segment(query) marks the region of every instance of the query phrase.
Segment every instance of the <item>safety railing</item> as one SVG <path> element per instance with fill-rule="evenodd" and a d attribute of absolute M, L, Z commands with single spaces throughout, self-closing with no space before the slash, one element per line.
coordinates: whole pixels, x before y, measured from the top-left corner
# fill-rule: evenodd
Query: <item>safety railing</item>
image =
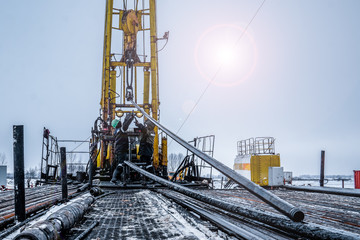
<path fill-rule="evenodd" d="M 258 137 L 256 138 L 251 138 L 243 140 L 237 142 L 237 149 L 238 155 L 242 155 L 261 154 L 275 154 L 275 138 L 271 137 Z"/>

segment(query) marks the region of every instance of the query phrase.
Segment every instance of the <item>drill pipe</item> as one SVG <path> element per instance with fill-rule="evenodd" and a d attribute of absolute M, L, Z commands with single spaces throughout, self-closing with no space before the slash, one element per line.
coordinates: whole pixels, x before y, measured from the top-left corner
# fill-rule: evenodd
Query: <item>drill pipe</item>
<path fill-rule="evenodd" d="M 304 213 L 299 209 L 261 187 L 252 182 L 243 176 L 242 176 L 219 161 L 196 148 L 185 141 L 167 129 L 151 117 L 142 109 L 134 102 L 132 102 L 138 110 L 142 112 L 144 116 L 148 119 L 164 132 L 185 148 L 190 151 L 222 173 L 229 178 L 241 185 L 250 192 L 291 219 L 297 222 L 304 220 Z"/>
<path fill-rule="evenodd" d="M 56 195 L 52 196 L 45 201 L 40 201 L 32 202 L 29 207 L 26 208 L 26 215 L 28 216 L 33 213 L 37 212 L 43 209 L 53 205 L 60 201 L 61 201 L 61 197 Z M 0 217 L 0 228 L 4 228 L 5 227 L 9 224 L 14 222 L 15 218 L 15 214 L 13 210 L 10 210 L 5 216 L 3 212 L 1 216 Z M 74 197 L 79 193 L 74 192 L 70 194 L 69 193 L 69 197 Z"/>
<path fill-rule="evenodd" d="M 81 220 L 85 212 L 89 207 L 93 203 L 94 199 L 92 196 L 87 196 L 79 199 L 59 210 L 50 215 L 46 220 L 38 222 L 33 225 L 16 236 L 15 236 L 14 240 L 22 240 L 26 239 L 39 240 L 53 240 L 60 239 L 60 233 L 65 230 L 69 230 L 75 223 Z"/>
<path fill-rule="evenodd" d="M 338 230 L 320 226 L 320 225 L 310 223 L 296 222 L 291 221 L 280 215 L 272 213 L 266 213 L 266 212 L 253 209 L 242 206 L 232 204 L 212 197 L 207 196 L 196 191 L 156 176 L 142 169 L 131 162 L 125 161 L 124 163 L 136 171 L 145 176 L 159 183 L 176 191 L 227 211 L 262 222 L 267 224 L 289 232 L 294 232 L 309 238 L 312 239 L 327 239 L 332 240 L 341 239 L 352 240 L 359 239 L 359 235 L 343 231 L 339 232 Z M 164 191 L 159 192 L 167 197 L 171 197 Z"/>
<path fill-rule="evenodd" d="M 90 194 L 94 196 L 95 197 L 103 194 L 104 192 L 101 188 L 97 187 L 92 187 L 90 190 Z"/>

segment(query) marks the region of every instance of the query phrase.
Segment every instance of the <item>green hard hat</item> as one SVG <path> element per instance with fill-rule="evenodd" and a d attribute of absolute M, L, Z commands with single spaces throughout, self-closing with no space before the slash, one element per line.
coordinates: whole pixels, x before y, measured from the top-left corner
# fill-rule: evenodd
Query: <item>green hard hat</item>
<path fill-rule="evenodd" d="M 111 124 L 113 128 L 117 128 L 116 127 L 120 121 L 121 120 L 115 119 L 114 119 Z"/>

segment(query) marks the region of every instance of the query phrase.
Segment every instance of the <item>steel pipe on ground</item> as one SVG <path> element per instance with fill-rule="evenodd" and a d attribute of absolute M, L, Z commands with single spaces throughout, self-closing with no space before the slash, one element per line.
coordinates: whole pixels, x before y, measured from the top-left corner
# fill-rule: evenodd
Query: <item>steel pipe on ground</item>
<path fill-rule="evenodd" d="M 60 235 L 64 230 L 68 230 L 77 222 L 81 220 L 84 214 L 91 204 L 93 203 L 94 199 L 92 196 L 88 196 L 79 199 L 59 210 L 52 214 L 45 220 L 37 223 L 32 226 L 16 236 L 13 240 L 23 240 L 27 239 L 38 240 L 53 240 L 60 239 Z"/>
<path fill-rule="evenodd" d="M 90 190 L 90 194 L 94 196 L 95 197 L 103 194 L 104 192 L 101 188 L 97 187 L 92 187 Z"/>
<path fill-rule="evenodd" d="M 250 192 L 291 219 L 297 222 L 304 220 L 304 214 L 301 210 L 259 186 L 234 171 L 219 161 L 196 148 L 185 141 L 176 135 L 156 121 L 134 102 L 132 102 L 138 110 L 142 112 L 144 116 L 148 119 L 169 136 L 181 145 L 191 152 L 215 168 L 229 178 L 241 185 Z"/>
<path fill-rule="evenodd" d="M 191 197 L 227 211 L 230 212 L 259 221 L 286 231 L 297 233 L 312 239 L 327 239 L 331 240 L 340 239 L 344 239 L 353 240 L 358 239 L 358 235 L 346 232 L 340 232 L 337 230 L 324 227 L 314 224 L 299 222 L 293 222 L 282 216 L 277 214 L 263 212 L 242 206 L 231 204 L 221 200 L 207 196 L 196 191 L 156 176 L 142 169 L 131 162 L 125 161 L 124 163 L 136 171 L 145 176 L 167 187 Z M 165 196 L 169 194 L 161 192 Z"/>
<path fill-rule="evenodd" d="M 281 186 L 281 188 L 284 188 L 297 191 L 313 192 L 330 194 L 337 195 L 347 196 L 356 197 L 360 197 L 360 190 L 356 189 L 346 189 L 340 188 L 322 187 L 302 186 L 295 186 L 283 185 L 285 186 Z"/>
<path fill-rule="evenodd" d="M 27 217 L 31 214 L 38 212 L 38 211 L 53 205 L 61 201 L 61 192 L 57 192 L 49 197 L 43 199 L 48 199 L 45 201 L 40 200 L 38 201 L 33 201 L 28 204 L 27 203 L 26 212 Z M 5 227 L 9 224 L 13 223 L 15 219 L 15 214 L 13 210 L 8 210 L 7 212 L 3 212 L 1 216 L 0 217 L 0 229 Z M 73 198 L 80 194 L 79 192 L 73 192 L 69 194 L 69 198 Z"/>

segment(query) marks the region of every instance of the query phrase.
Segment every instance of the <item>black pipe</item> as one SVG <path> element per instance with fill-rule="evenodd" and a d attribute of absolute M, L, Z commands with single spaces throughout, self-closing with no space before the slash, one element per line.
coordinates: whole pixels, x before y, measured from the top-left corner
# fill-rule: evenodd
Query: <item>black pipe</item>
<path fill-rule="evenodd" d="M 105 197 L 109 195 L 114 194 L 117 192 L 115 191 L 111 191 L 113 192 L 108 192 L 99 196 L 95 197 L 95 201 L 96 201 L 101 198 Z"/>
<path fill-rule="evenodd" d="M 165 192 L 159 192 L 168 198 L 170 198 L 177 203 L 182 206 L 192 211 L 201 216 L 201 218 L 205 219 L 210 222 L 211 222 L 218 227 L 223 231 L 230 235 L 232 235 L 240 239 L 250 239 L 254 240 L 259 239 L 263 239 L 253 234 L 245 229 L 239 227 L 224 219 L 220 216 L 203 209 L 188 201 L 183 199 L 179 199 Z"/>
<path fill-rule="evenodd" d="M 89 183 L 87 183 L 81 186 L 81 187 L 77 189 L 77 192 L 82 192 L 89 188 Z"/>
<path fill-rule="evenodd" d="M 86 238 L 86 235 L 92 231 L 99 223 L 97 220 L 96 222 L 92 223 L 94 224 L 91 224 L 89 228 L 88 228 L 77 237 L 76 236 L 75 240 L 82 240 L 85 236 Z"/>
<path fill-rule="evenodd" d="M 290 221 L 280 215 L 273 213 L 268 213 L 242 206 L 237 205 L 204 195 L 196 191 L 156 176 L 140 168 L 131 162 L 125 161 L 125 164 L 141 174 L 155 181 L 176 191 L 184 194 L 188 196 L 204 202 L 227 211 L 238 214 L 245 217 L 256 220 L 289 232 L 293 232 L 302 235 L 311 239 L 347 239 L 352 240 L 359 239 L 357 234 L 350 233 L 345 231 L 340 232 L 336 229 L 327 228 L 316 224 Z"/>
<path fill-rule="evenodd" d="M 325 152 L 323 149 L 321 152 L 321 161 L 320 176 L 320 187 L 323 187 L 324 185 L 324 173 L 325 157 Z"/>
<path fill-rule="evenodd" d="M 89 180 L 88 184 L 89 182 L 89 186 L 90 188 L 92 187 L 93 177 L 93 164 L 92 157 L 90 157 L 89 164 L 89 173 L 88 171 L 89 176 Z"/>
<path fill-rule="evenodd" d="M 94 196 L 95 197 L 103 194 L 104 193 L 102 189 L 98 187 L 94 187 L 90 189 L 90 194 Z"/>
<path fill-rule="evenodd" d="M 101 151 L 97 151 L 97 142 L 96 142 L 92 144 L 90 148 L 90 158 L 88 163 L 89 163 L 88 175 L 89 177 L 89 188 L 93 187 L 92 186 L 93 176 L 94 167 L 94 163 L 93 160 L 97 161 L 96 160 L 100 152 Z"/>
<path fill-rule="evenodd" d="M 67 201 L 68 197 L 68 193 L 67 178 L 67 172 L 66 155 L 66 149 L 65 147 L 61 147 L 60 149 L 61 159 L 61 173 L 62 191 L 62 199 L 63 201 Z"/>
<path fill-rule="evenodd" d="M 24 175 L 24 137 L 23 135 L 24 129 L 23 125 L 13 125 L 13 140 L 14 162 L 14 191 L 15 197 L 14 195 L 15 203 L 15 218 L 19 221 L 23 221 L 26 219 L 25 202 L 25 184 L 24 180 L 25 176 Z"/>
<path fill-rule="evenodd" d="M 26 239 L 37 240 L 53 240 L 60 239 L 60 233 L 64 231 L 69 230 L 75 223 L 80 221 L 86 211 L 93 202 L 95 198 L 88 196 L 79 199 L 57 211 L 49 216 L 46 220 L 38 222 L 26 229 L 15 237 L 14 240 L 22 240 Z"/>
<path fill-rule="evenodd" d="M 210 156 L 191 145 L 167 129 L 147 114 L 143 109 L 138 106 L 135 102 L 131 101 L 139 111 L 143 112 L 143 115 L 169 136 L 181 145 L 202 159 L 210 165 L 218 170 L 226 176 L 231 179 L 235 182 L 241 185 L 250 192 L 291 219 L 298 222 L 304 220 L 304 214 L 301 210 L 261 187 L 252 182 L 243 176 L 237 173 L 219 161 Z"/>
<path fill-rule="evenodd" d="M 315 187 L 309 186 L 297 186 L 283 185 L 285 186 L 281 186 L 281 188 L 292 189 L 290 190 L 309 192 L 313 192 L 331 194 L 336 195 L 347 196 L 356 197 L 360 197 L 360 190 L 356 189 L 347 189 L 339 188 L 323 187 L 319 187 L 313 186 Z"/>

